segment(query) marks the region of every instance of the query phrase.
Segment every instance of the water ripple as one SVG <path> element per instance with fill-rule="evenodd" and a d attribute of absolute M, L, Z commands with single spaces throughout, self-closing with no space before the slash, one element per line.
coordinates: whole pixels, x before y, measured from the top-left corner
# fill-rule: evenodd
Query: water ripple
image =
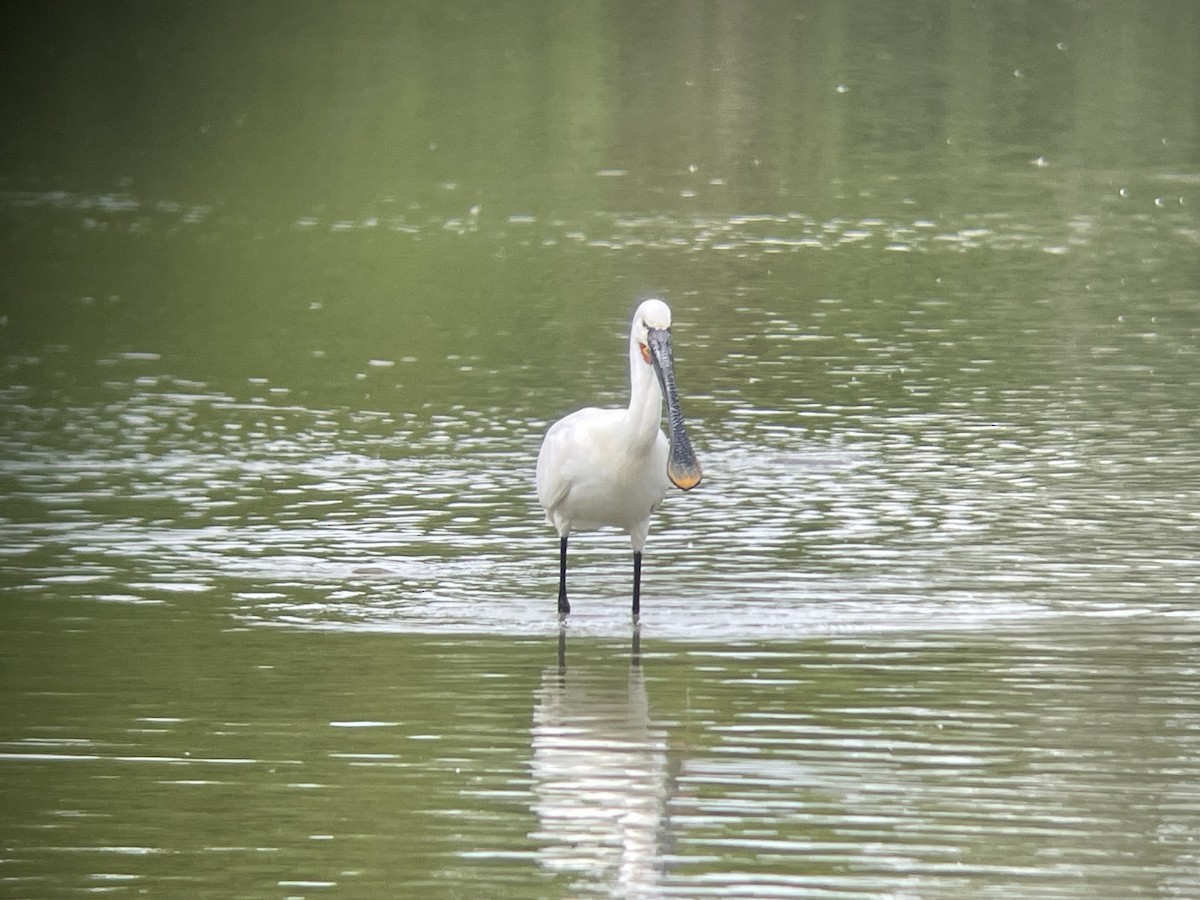
<path fill-rule="evenodd" d="M 504 430 L 481 426 L 477 415 L 369 416 L 283 404 L 246 407 L 221 394 L 134 385 L 127 399 L 99 410 L 82 407 L 59 413 L 50 431 L 37 407 L 8 404 L 9 430 L 2 464 L 4 559 L 10 582 L 108 601 L 173 603 L 232 584 L 235 617 L 249 623 L 383 630 L 463 629 L 520 633 L 550 628 L 556 553 L 532 496 L 531 473 L 541 420 L 518 420 Z M 1028 619 L 1060 613 L 1193 615 L 1197 568 L 1191 547 L 1200 523 L 1200 494 L 1171 492 L 1165 466 L 1190 466 L 1192 428 L 1162 429 L 1153 446 L 1157 469 L 1141 471 L 1128 462 L 1148 435 L 1129 433 L 1126 453 L 1110 428 L 1092 435 L 1065 425 L 1056 432 L 1068 437 L 1052 454 L 1028 425 L 957 413 L 878 415 L 859 433 L 851 424 L 826 438 L 743 407 L 741 417 L 697 427 L 707 475 L 703 490 L 669 499 L 654 530 L 647 558 L 647 621 L 667 635 L 700 637 L 716 623 L 733 635 L 769 637 L 872 628 L 977 627 L 986 621 Z M 616 533 L 582 537 L 573 543 L 574 624 L 585 632 L 619 633 L 626 618 L 628 544 Z M 120 443 L 110 442 L 108 422 L 122 422 Z"/>

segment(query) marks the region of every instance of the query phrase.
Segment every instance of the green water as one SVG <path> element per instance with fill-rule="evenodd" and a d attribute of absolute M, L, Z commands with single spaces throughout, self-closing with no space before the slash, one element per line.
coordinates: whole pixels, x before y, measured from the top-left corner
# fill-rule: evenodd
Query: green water
<path fill-rule="evenodd" d="M 1200 8 L 1191 3 L 612 3 L 23 5 L 0 37 L 0 320 L 0 898 L 94 894 L 197 897 L 1188 897 L 1200 894 L 1200 556 Z M 555 611 L 558 543 L 535 503 L 533 462 L 548 423 L 579 406 L 625 402 L 627 317 L 649 290 L 671 302 L 678 380 L 705 483 L 669 497 L 650 529 L 639 629 L 629 622 L 629 545 L 619 532 L 572 539 L 572 615 L 561 631 Z"/>

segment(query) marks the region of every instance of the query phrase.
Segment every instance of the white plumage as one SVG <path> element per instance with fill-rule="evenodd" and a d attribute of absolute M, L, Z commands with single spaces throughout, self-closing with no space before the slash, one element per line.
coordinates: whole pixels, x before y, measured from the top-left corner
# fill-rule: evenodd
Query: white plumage
<path fill-rule="evenodd" d="M 539 453 L 537 465 L 537 490 L 540 503 L 560 537 L 559 612 L 569 613 L 566 591 L 566 548 L 569 532 L 615 525 L 629 533 L 634 554 L 633 614 L 639 611 L 641 557 L 649 529 L 650 517 L 662 501 L 671 482 L 687 491 L 699 483 L 702 474 L 686 433 L 675 385 L 670 335 L 671 313 L 664 301 L 654 298 L 644 301 L 634 314 L 629 337 L 630 397 L 627 409 L 584 408 L 565 417 L 550 427 Z M 664 395 L 667 399 L 671 438 L 666 437 L 660 427 Z"/>

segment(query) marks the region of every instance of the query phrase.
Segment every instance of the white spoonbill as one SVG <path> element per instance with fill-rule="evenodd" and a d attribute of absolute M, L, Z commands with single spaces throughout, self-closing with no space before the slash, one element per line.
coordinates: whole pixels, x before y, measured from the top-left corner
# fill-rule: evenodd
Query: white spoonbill
<path fill-rule="evenodd" d="M 558 605 L 560 616 L 570 612 L 566 586 L 568 535 L 572 532 L 612 525 L 629 533 L 633 551 L 632 614 L 639 615 L 642 552 L 648 535 L 651 514 L 660 505 L 671 483 L 686 491 L 696 486 L 703 476 L 686 432 L 675 381 L 670 329 L 671 311 L 662 299 L 650 298 L 641 303 L 634 314 L 629 336 L 630 398 L 627 409 L 584 408 L 562 418 L 549 429 L 538 454 L 536 484 L 540 503 L 560 537 L 560 569 Z M 660 428 L 664 394 L 668 405 L 669 439 Z"/>

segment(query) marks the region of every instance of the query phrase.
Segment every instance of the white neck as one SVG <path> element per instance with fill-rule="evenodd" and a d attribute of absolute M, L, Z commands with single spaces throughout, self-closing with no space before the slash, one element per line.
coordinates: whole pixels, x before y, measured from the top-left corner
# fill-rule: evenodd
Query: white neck
<path fill-rule="evenodd" d="M 662 415 L 662 391 L 653 365 L 645 362 L 641 354 L 640 345 L 631 338 L 629 351 L 631 388 L 628 412 L 634 436 L 645 445 L 651 444 L 659 434 Z"/>

